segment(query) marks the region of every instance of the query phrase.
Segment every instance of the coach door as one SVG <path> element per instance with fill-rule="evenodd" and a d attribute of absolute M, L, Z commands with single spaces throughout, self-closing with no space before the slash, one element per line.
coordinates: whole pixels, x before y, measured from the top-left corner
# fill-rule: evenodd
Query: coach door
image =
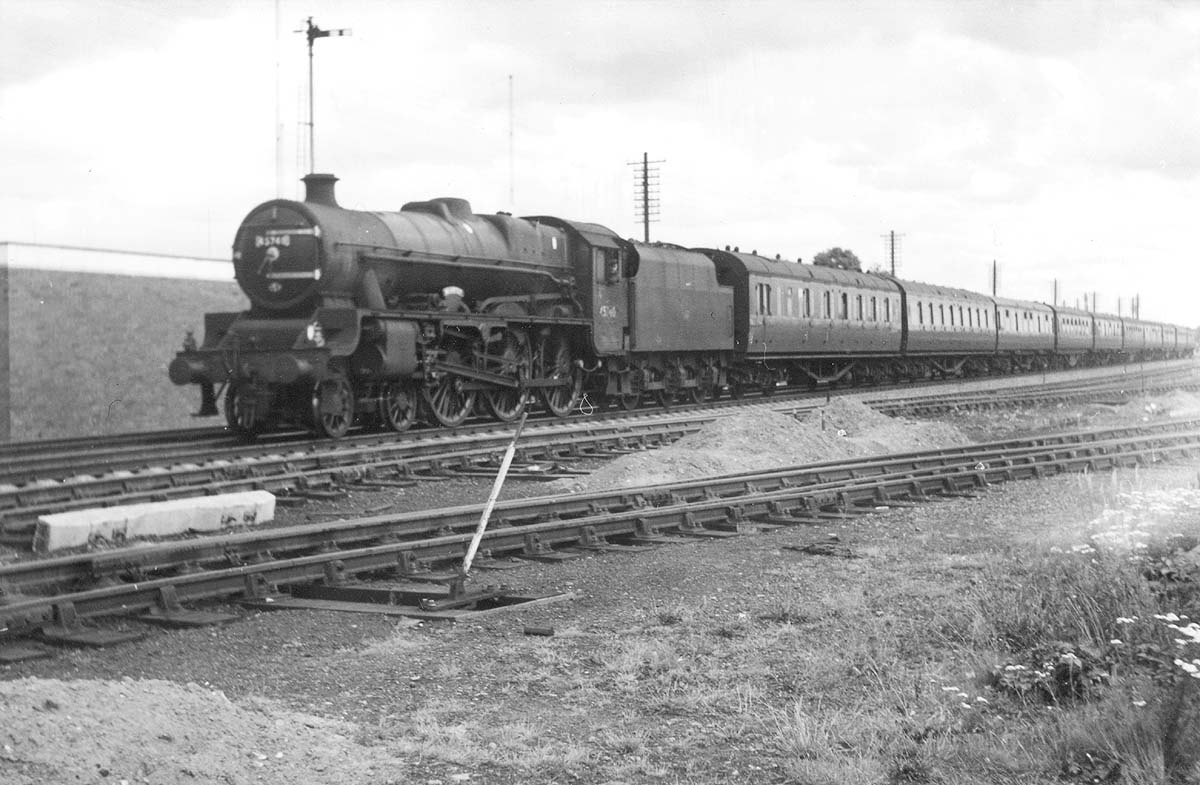
<path fill-rule="evenodd" d="M 629 282 L 625 275 L 625 252 L 615 246 L 593 246 L 593 339 L 596 351 L 603 354 L 624 352 L 628 310 Z"/>

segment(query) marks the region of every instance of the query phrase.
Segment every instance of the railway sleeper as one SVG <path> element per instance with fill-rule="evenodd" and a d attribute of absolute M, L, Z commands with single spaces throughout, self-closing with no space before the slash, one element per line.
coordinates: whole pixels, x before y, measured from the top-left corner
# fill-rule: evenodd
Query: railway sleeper
<path fill-rule="evenodd" d="M 515 606 L 545 603 L 570 598 L 571 594 L 520 594 L 505 586 L 490 585 L 476 590 L 468 589 L 460 575 L 448 585 L 438 583 L 360 584 L 332 587 L 315 584 L 297 586 L 290 595 L 251 600 L 242 604 L 265 610 L 316 609 L 346 612 L 385 614 L 427 620 L 454 621 Z"/>
<path fill-rule="evenodd" d="M 158 625 L 177 628 L 194 628 L 228 623 L 238 619 L 237 615 L 231 614 L 196 610 L 187 608 L 180 602 L 174 586 L 168 585 L 160 589 L 156 605 L 137 617 L 141 621 Z"/>
<path fill-rule="evenodd" d="M 567 550 L 555 550 L 536 533 L 530 533 L 525 536 L 523 549 L 518 556 L 523 559 L 546 562 L 559 562 L 579 558 L 586 554 L 579 551 Z"/>
<path fill-rule="evenodd" d="M 145 637 L 145 633 L 138 631 L 105 630 L 86 626 L 77 616 L 74 604 L 70 602 L 53 604 L 53 621 L 40 627 L 35 635 L 42 641 L 53 644 L 83 646 L 93 648 L 101 648 L 139 640 Z"/>

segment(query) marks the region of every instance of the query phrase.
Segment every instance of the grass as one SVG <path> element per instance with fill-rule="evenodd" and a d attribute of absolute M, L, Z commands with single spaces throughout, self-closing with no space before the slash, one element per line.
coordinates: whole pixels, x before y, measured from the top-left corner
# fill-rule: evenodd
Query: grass
<path fill-rule="evenodd" d="M 1177 545 L 1187 518 L 1172 511 L 1191 503 L 1187 488 L 1157 496 L 1146 471 L 1113 477 L 1059 478 L 1063 509 L 1038 510 L 1002 551 L 986 514 L 976 520 L 967 501 L 929 506 L 867 535 L 858 521 L 846 528 L 872 543 L 856 561 L 806 556 L 779 549 L 770 538 L 742 541 L 744 556 L 730 556 L 731 545 L 668 559 L 671 579 L 694 585 L 697 573 L 712 577 L 690 597 L 665 589 L 612 603 L 610 616 L 572 618 L 556 637 L 494 639 L 473 634 L 420 637 L 428 646 L 376 644 L 358 653 L 366 667 L 405 672 L 412 657 L 423 656 L 422 689 L 435 691 L 373 727 L 370 740 L 402 755 L 478 770 L 488 782 L 855 783 L 1048 783 L 1104 781 L 1161 785 L 1200 782 L 1200 682 L 1177 668 L 1173 659 L 1190 657 L 1161 617 L 1170 610 L 1200 618 Z M 644 587 L 668 573 L 648 555 L 616 565 L 635 572 L 621 580 Z M 1170 575 L 1154 565 L 1178 561 Z"/>
<path fill-rule="evenodd" d="M 16 269 L 9 271 L 10 301 L 10 384 L 12 440 L 22 440 L 197 426 L 219 422 L 211 419 L 195 420 L 188 415 L 200 408 L 197 388 L 174 386 L 167 377 L 167 367 L 182 344 L 186 329 L 193 329 L 198 341 L 202 339 L 205 312 L 245 309 L 245 299 L 232 280 L 228 283 Z"/>

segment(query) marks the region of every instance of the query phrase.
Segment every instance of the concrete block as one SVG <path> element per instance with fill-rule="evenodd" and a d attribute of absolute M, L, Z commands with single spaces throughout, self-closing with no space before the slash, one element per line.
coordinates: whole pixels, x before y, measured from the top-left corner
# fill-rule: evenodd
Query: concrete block
<path fill-rule="evenodd" d="M 273 521 L 275 508 L 275 495 L 265 491 L 250 491 L 236 493 L 64 512 L 39 517 L 34 535 L 34 550 L 40 553 L 101 544 L 115 544 L 143 538 L 172 536 L 192 532 L 215 532 L 239 526 L 251 526 Z"/>

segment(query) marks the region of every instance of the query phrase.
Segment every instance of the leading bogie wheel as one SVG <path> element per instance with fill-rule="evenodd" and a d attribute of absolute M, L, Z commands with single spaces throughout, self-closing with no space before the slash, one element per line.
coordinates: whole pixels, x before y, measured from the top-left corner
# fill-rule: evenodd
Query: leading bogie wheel
<path fill-rule="evenodd" d="M 355 400 L 353 391 L 349 382 L 344 376 L 338 374 L 323 379 L 314 386 L 312 397 L 312 408 L 313 422 L 318 435 L 336 439 L 345 435 L 353 421 L 355 412 Z"/>
<path fill-rule="evenodd" d="M 261 419 L 257 410 L 257 401 L 245 394 L 245 388 L 238 384 L 234 383 L 229 385 L 225 396 L 224 411 L 228 427 L 239 436 L 246 438 L 255 438 L 261 430 Z"/>

